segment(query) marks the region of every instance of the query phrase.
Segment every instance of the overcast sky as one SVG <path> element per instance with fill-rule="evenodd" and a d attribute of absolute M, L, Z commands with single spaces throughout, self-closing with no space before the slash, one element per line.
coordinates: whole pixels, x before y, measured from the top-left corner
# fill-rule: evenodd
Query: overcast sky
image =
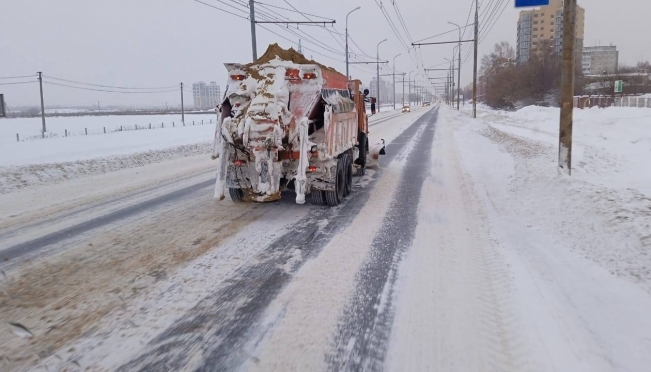
<path fill-rule="evenodd" d="M 183 82 L 189 86 L 196 81 L 215 81 L 223 87 L 225 76 L 224 62 L 251 62 L 250 25 L 246 19 L 227 14 L 192 0 L 117 0 L 105 1 L 83 0 L 3 0 L 0 9 L 0 77 L 32 75 L 38 70 L 51 77 L 102 85 L 128 87 L 171 87 Z M 349 30 L 352 38 L 366 54 L 375 55 L 377 42 L 388 39 L 380 48 L 380 57 L 393 61 L 395 55 L 402 54 L 396 61 L 396 71 L 415 71 L 417 62 L 429 67 L 445 63 L 444 57 L 451 58 L 453 45 L 422 47 L 417 54 L 406 50 L 383 15 L 378 4 L 382 3 L 406 43 L 410 44 L 390 0 L 288 0 L 291 5 L 304 12 L 336 20 L 334 32 L 344 33 L 346 13 L 359 5 L 363 8 L 350 16 Z M 585 46 L 615 44 L 620 52 L 620 63 L 633 64 L 642 59 L 651 59 L 651 43 L 648 38 L 651 2 L 647 0 L 585 0 L 578 3 L 586 8 Z M 465 25 L 472 0 L 395 0 L 412 40 L 416 41 L 452 29 L 448 21 Z M 105 105 L 179 105 L 181 93 L 127 94 L 86 91 L 52 85 L 44 85 L 46 105 L 93 105 L 100 101 Z M 513 0 L 483 0 L 480 5 L 480 19 L 498 19 L 494 26 L 483 29 L 480 57 L 491 50 L 494 43 L 505 40 L 515 45 L 517 14 Z M 305 55 L 345 72 L 343 38 L 318 27 L 301 26 L 300 31 L 309 34 L 301 37 Z M 277 42 L 285 47 L 297 46 L 299 37 L 288 32 L 284 26 L 258 25 L 258 54 L 262 54 L 269 43 Z M 39 105 L 38 84 L 0 85 L 9 105 Z M 246 18 L 248 0 L 201 0 Z M 375 70 L 373 66 L 354 65 L 350 74 L 368 83 Z M 306 20 L 302 15 L 259 4 L 259 10 L 271 15 L 270 8 L 292 20 Z M 472 58 L 468 58 L 462 68 L 462 86 L 471 82 Z M 260 0 L 265 4 L 290 8 L 285 0 Z M 428 41 L 456 40 L 458 34 L 454 32 Z M 21 79 L 0 79 L 0 83 L 30 81 L 33 77 Z M 499 18 L 490 16 L 496 4 L 504 4 L 495 14 L 502 14 Z M 290 40 L 285 40 L 260 27 L 264 26 Z M 362 56 L 355 56 L 354 60 L 368 60 Z M 353 45 L 353 51 L 359 54 L 359 49 Z M 190 94 L 186 94 L 186 102 L 191 100 Z"/>

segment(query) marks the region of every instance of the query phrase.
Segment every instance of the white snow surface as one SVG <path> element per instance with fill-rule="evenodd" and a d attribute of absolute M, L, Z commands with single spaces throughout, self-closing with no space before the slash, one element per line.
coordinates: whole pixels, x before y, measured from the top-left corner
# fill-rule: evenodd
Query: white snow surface
<path fill-rule="evenodd" d="M 651 111 L 633 108 L 575 110 L 572 176 L 558 174 L 558 109 L 528 107 L 516 112 L 500 112 L 481 107 L 476 121 L 466 109 L 460 113 L 442 106 L 436 128 L 427 177 L 421 191 L 415 238 L 398 266 L 396 286 L 382 297 L 382 305 L 394 315 L 384 369 L 389 371 L 648 371 L 651 364 L 651 172 Z M 73 360 L 90 370 L 112 370 L 141 354 L 145 346 L 245 264 L 263 252 L 269 237 L 285 233 L 307 216 L 308 208 L 291 204 L 285 208 L 264 208 L 254 204 L 210 203 L 201 198 L 189 198 L 135 222 L 125 221 L 93 236 L 92 244 L 73 245 L 59 255 L 31 263 L 20 272 L 7 272 L 11 280 L 56 268 L 74 269 L 75 276 L 63 270 L 57 280 L 71 283 L 76 292 L 59 294 L 64 309 L 58 312 L 46 306 L 34 307 L 16 318 L 25 317 L 35 334 L 44 334 L 47 328 L 37 320 L 44 314 L 65 315 L 72 303 L 75 314 L 102 312 L 96 320 L 78 323 L 96 330 L 67 338 L 56 353 L 34 363 L 55 368 Z M 250 357 L 240 369 L 256 371 L 327 371 L 327 359 L 343 310 L 356 288 L 355 274 L 373 252 L 371 242 L 380 231 L 392 198 L 397 192 L 407 154 L 417 149 L 412 141 L 377 175 L 378 181 L 358 216 L 316 256 L 305 263 L 265 310 L 259 326 L 264 331 L 251 337 L 244 350 Z M 166 180 L 175 177 L 183 186 L 210 179 L 214 163 L 202 154 L 58 183 L 31 187 L 0 197 L 16 216 L 2 209 L 0 222 L 9 226 L 65 211 L 67 205 L 82 205 L 106 195 L 120 195 L 120 178 L 128 189 L 139 190 L 150 184 L 159 184 L 156 195 L 168 192 Z M 370 127 L 371 138 L 392 141 L 426 110 L 418 110 Z M 26 341 L 0 334 L 0 344 L 10 356 L 33 357 Z M 283 267 L 290 272 L 303 253 L 296 251 Z M 205 245 L 196 255 L 174 257 L 175 251 L 188 252 Z M 377 115 L 370 123 L 396 114 L 389 112 Z M 154 279 L 149 270 L 166 272 L 164 277 Z M 109 290 L 124 286 L 124 298 Z M 62 226 L 47 226 L 43 232 L 56 231 Z M 69 266 L 81 256 L 85 265 Z M 76 221 L 62 220 L 55 223 L 65 225 Z M 33 345 L 46 345 L 37 337 Z M 212 128 L 206 125 L 208 139 Z"/>
<path fill-rule="evenodd" d="M 182 212 L 177 205 L 171 212 L 150 217 L 159 230 L 132 227 L 144 235 L 135 241 L 146 247 L 161 245 L 165 249 L 170 240 L 176 247 L 180 239 L 196 239 L 213 233 L 226 235 L 222 240 L 216 240 L 204 254 L 177 267 L 168 268 L 166 280 L 147 282 L 139 276 L 135 284 L 139 287 L 138 293 L 125 298 L 123 307 L 116 307 L 96 322 L 97 331 L 73 340 L 56 355 L 64 361 L 52 356 L 40 361 L 40 366 L 60 367 L 75 359 L 81 366 L 93 366 L 101 370 L 113 370 L 143 351 L 146 344 L 157 336 L 243 265 L 252 261 L 269 242 L 269 238 L 289 231 L 305 217 L 309 209 L 299 205 L 292 205 L 286 209 L 262 208 L 255 204 L 213 203 L 188 199 L 181 204 L 192 204 Z M 384 170 L 383 180 L 374 191 L 374 199 L 366 204 L 358 219 L 323 250 L 317 261 L 310 261 L 299 271 L 298 278 L 321 279 L 317 282 L 296 280 L 269 306 L 263 322 L 273 322 L 279 308 L 297 292 L 308 297 L 309 301 L 292 303 L 287 309 L 282 321 L 291 327 L 278 327 L 264 340 L 269 349 L 251 351 L 265 356 L 277 349 L 282 353 L 264 360 L 260 366 L 278 366 L 278 370 L 291 371 L 292 365 L 309 367 L 323 366 L 323 353 L 330 345 L 330 333 L 336 325 L 338 312 L 347 299 L 346 294 L 353 291 L 355 270 L 368 253 L 373 235 L 378 229 L 388 206 L 386 200 L 396 191 L 400 175 L 400 161 Z M 85 185 L 92 185 L 96 195 L 107 190 L 115 194 L 120 177 L 131 179 L 130 186 L 139 188 L 168 164 L 166 177 L 192 164 L 203 180 L 208 160 L 190 157 L 172 162 L 148 165 L 136 176 L 133 168 L 104 175 L 66 181 L 56 186 L 51 192 L 61 193 L 66 204 L 88 203 L 75 195 Z M 391 142 L 427 110 L 420 110 L 408 115 L 399 116 L 371 127 L 371 136 Z M 38 204 L 54 203 L 45 185 L 18 191 L 17 195 L 38 199 Z M 114 305 L 119 299 L 116 293 L 93 298 L 92 306 Z M 33 205 L 16 218 L 27 221 L 40 211 Z M 305 326 L 316 326 L 312 333 L 294 325 L 298 324 Z M 119 277 L 120 283 L 134 275 L 130 272 Z M 187 232 L 181 223 L 192 220 L 191 227 Z M 50 258 L 49 262 L 69 259 L 62 256 Z M 100 255 L 92 257 L 99 261 L 112 260 Z M 0 196 L 0 202 L 12 200 L 9 195 Z M 118 236 L 127 236 L 135 231 L 120 231 Z M 20 200 L 14 200 L 12 209 L 20 208 Z M 359 244 L 359 236 L 365 237 L 368 244 Z M 308 323 L 305 313 L 318 321 Z M 61 205 L 51 205 L 49 209 L 58 211 Z M 66 191 L 65 184 L 75 184 L 72 189 Z M 316 284 L 326 292 L 314 291 Z M 382 113 L 377 119 L 393 115 Z M 97 287 L 102 292 L 111 288 Z M 359 249 L 350 251 L 354 243 Z M 328 284 L 334 277 L 336 285 Z M 291 269 L 291 259 L 285 267 Z M 118 286 L 117 282 L 112 282 L 110 287 Z M 222 233 L 221 226 L 227 226 Z M 375 171 L 369 170 L 370 177 Z"/>
<path fill-rule="evenodd" d="M 433 167 L 423 189 L 416 238 L 401 265 L 395 304 L 396 312 L 387 362 L 388 371 L 647 371 L 651 362 L 651 224 L 651 185 L 649 174 L 651 155 L 651 112 L 634 108 L 575 110 L 573 171 L 571 177 L 557 173 L 559 109 L 528 107 L 512 114 L 481 108 L 476 122 L 467 111 L 460 114 L 444 107 L 437 125 L 437 139 L 432 156 Z"/>

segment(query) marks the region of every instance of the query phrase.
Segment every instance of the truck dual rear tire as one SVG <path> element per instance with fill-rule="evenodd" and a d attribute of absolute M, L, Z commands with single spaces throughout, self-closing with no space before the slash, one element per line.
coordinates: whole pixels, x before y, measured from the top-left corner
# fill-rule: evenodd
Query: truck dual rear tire
<path fill-rule="evenodd" d="M 325 198 L 324 191 L 320 190 L 312 190 L 310 194 L 308 196 L 308 200 L 310 204 L 314 205 L 321 206 L 326 204 L 326 200 Z"/>
<path fill-rule="evenodd" d="M 360 131 L 358 141 L 359 156 L 354 163 L 358 165 L 357 172 L 356 176 L 364 176 L 365 172 L 366 160 L 366 156 L 368 152 L 368 139 L 365 133 L 361 132 Z"/>
<path fill-rule="evenodd" d="M 244 202 L 244 193 L 242 189 L 236 188 L 229 188 L 229 194 L 232 200 L 237 203 L 242 202 Z"/>
<path fill-rule="evenodd" d="M 349 153 L 345 153 L 340 156 L 337 162 L 337 172 L 335 182 L 335 190 L 331 190 L 325 191 L 325 196 L 327 205 L 332 207 L 340 205 L 343 201 L 346 195 L 347 195 L 346 190 L 352 190 L 352 160 Z"/>

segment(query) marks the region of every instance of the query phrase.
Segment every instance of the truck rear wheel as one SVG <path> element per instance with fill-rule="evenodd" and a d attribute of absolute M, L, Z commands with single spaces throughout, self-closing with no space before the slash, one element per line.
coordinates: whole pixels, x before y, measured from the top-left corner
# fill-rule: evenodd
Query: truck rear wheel
<path fill-rule="evenodd" d="M 245 201 L 244 200 L 244 193 L 242 189 L 236 188 L 229 188 L 229 194 L 232 200 L 237 203 Z"/>
<path fill-rule="evenodd" d="M 331 190 L 325 191 L 326 201 L 328 205 L 332 207 L 340 205 L 342 201 L 343 202 L 346 184 L 346 178 L 345 173 L 344 164 L 346 160 L 344 155 L 344 157 L 338 159 L 337 164 L 337 171 L 335 183 L 335 190 Z"/>
<path fill-rule="evenodd" d="M 364 176 L 365 172 L 366 160 L 366 156 L 368 152 L 368 140 L 366 134 L 360 131 L 358 141 L 359 155 L 358 159 L 355 160 L 355 164 L 359 166 L 357 170 L 356 176 Z"/>
<path fill-rule="evenodd" d="M 309 195 L 309 199 L 308 199 L 310 204 L 315 205 L 321 206 L 326 204 L 326 199 L 324 193 L 324 191 L 320 190 L 313 190 Z"/>
<path fill-rule="evenodd" d="M 346 154 L 344 158 L 345 160 L 345 183 L 344 196 L 348 196 L 352 191 L 353 173 L 353 160 L 351 155 L 350 154 Z"/>

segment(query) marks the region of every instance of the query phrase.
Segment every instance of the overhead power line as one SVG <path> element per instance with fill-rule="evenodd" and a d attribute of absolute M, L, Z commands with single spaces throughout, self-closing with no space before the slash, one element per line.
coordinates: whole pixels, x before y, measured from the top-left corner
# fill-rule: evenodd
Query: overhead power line
<path fill-rule="evenodd" d="M 91 88 L 62 84 L 53 82 L 43 81 L 44 85 L 45 84 L 64 87 L 82 90 L 94 91 L 114 93 L 133 94 L 145 94 L 162 93 L 177 92 L 178 88 L 168 90 L 160 91 L 120 91 L 104 89 Z"/>
<path fill-rule="evenodd" d="M 248 20 L 248 18 L 241 15 L 236 14 L 232 12 L 204 2 L 199 0 L 193 0 L 196 2 L 204 5 L 221 11 L 228 14 L 247 20 Z"/>
<path fill-rule="evenodd" d="M 0 80 L 16 79 L 25 78 L 32 78 L 37 77 L 34 75 L 27 75 L 23 76 L 16 76 L 4 77 L 0 77 Z"/>
<path fill-rule="evenodd" d="M 61 81 L 69 83 L 89 86 L 107 88 L 117 89 L 130 90 L 163 90 L 168 89 L 177 88 L 177 86 L 153 87 L 127 87 L 113 86 L 97 84 L 83 82 L 65 79 L 47 75 L 43 75 L 43 77 L 54 80 Z"/>
<path fill-rule="evenodd" d="M 326 17 L 298 11 L 294 9 L 294 10 L 289 9 L 274 5 L 261 2 L 255 1 L 255 4 L 258 4 L 264 7 L 269 7 L 283 10 L 293 12 L 297 12 L 308 16 L 320 18 L 325 19 L 331 19 Z"/>
<path fill-rule="evenodd" d="M 37 83 L 37 81 L 27 81 L 25 82 L 16 82 L 4 83 L 0 83 L 0 85 L 17 85 L 26 84 Z"/>

